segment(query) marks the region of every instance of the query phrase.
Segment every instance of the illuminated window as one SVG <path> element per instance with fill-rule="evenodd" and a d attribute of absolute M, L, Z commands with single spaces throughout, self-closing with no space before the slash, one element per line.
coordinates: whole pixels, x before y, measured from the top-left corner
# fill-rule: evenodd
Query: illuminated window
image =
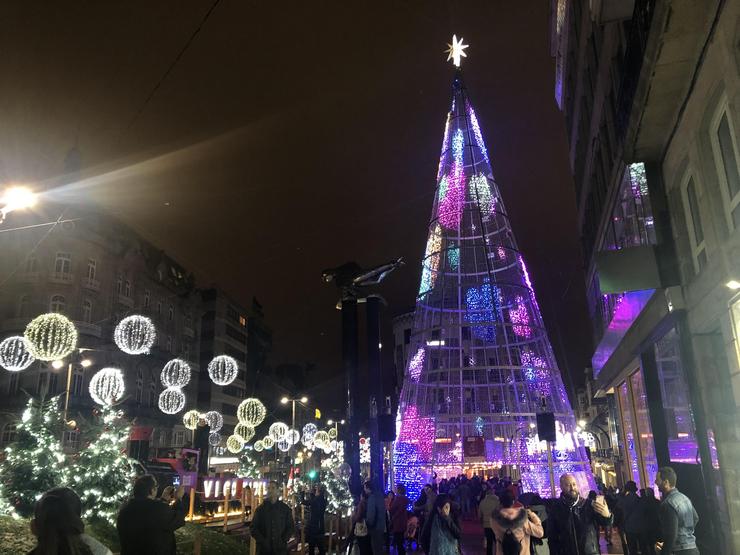
<path fill-rule="evenodd" d="M 247 326 L 246 325 L 246 319 L 245 317 L 240 315 L 239 318 L 239 324 L 243 327 Z"/>

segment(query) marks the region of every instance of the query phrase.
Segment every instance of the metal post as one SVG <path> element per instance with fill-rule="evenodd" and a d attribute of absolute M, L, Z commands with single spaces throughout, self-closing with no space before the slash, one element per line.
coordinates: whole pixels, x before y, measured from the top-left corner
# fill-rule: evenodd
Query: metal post
<path fill-rule="evenodd" d="M 196 489 L 194 485 L 190 490 L 188 520 L 192 522 L 194 517 L 194 508 Z"/>
<path fill-rule="evenodd" d="M 65 396 L 64 413 L 63 412 L 65 427 L 68 419 L 68 410 L 71 385 L 73 369 L 73 363 L 71 362 L 68 364 L 67 379 Z"/>
<path fill-rule="evenodd" d="M 556 496 L 554 471 L 552 453 L 552 443 L 549 441 L 547 441 L 547 446 L 548 468 L 550 481 L 551 493 L 551 497 L 554 499 Z"/>
<path fill-rule="evenodd" d="M 295 429 L 295 419 L 296 413 L 295 408 L 296 400 L 292 398 L 292 419 L 291 430 Z M 293 463 L 292 452 L 293 445 L 292 443 L 289 450 L 289 454 L 291 461 L 290 466 L 292 467 Z"/>
<path fill-rule="evenodd" d="M 225 480 L 224 485 L 224 504 L 223 508 L 224 512 L 223 531 L 226 532 L 228 531 L 229 507 L 230 496 L 231 490 L 230 482 Z"/>
<path fill-rule="evenodd" d="M 383 471 L 382 448 L 379 431 L 379 417 L 381 410 L 380 405 L 383 398 L 383 388 L 380 355 L 380 300 L 378 296 L 372 295 L 367 298 L 366 305 L 367 330 L 368 368 L 370 389 L 369 393 L 370 409 L 369 418 L 370 438 L 370 476 L 376 487 L 383 488 Z"/>
<path fill-rule="evenodd" d="M 358 331 L 357 302 L 355 298 L 342 298 L 342 321 L 343 363 L 345 373 L 347 392 L 347 421 L 349 429 L 345 443 L 345 458 L 352 469 L 349 483 L 350 491 L 355 499 L 359 499 L 361 491 L 360 476 L 360 462 L 358 436 L 357 400 L 358 396 L 357 387 L 357 374 L 359 370 Z"/>

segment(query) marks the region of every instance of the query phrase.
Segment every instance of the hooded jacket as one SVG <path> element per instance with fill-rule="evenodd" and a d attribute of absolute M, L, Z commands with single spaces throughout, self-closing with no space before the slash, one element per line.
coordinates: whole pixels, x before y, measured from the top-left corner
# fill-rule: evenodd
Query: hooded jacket
<path fill-rule="evenodd" d="M 520 542 L 520 548 L 519 555 L 530 555 L 530 537 L 542 538 L 544 534 L 544 530 L 540 520 L 535 513 L 528 514 L 524 508 L 499 508 L 494 511 L 490 521 L 496 540 L 497 546 L 496 553 L 503 553 L 503 549 L 502 542 L 507 530 L 510 528 L 516 540 Z"/>

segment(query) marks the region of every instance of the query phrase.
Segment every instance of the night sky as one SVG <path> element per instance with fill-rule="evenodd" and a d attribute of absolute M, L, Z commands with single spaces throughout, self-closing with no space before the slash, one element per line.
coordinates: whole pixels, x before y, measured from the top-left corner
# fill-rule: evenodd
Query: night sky
<path fill-rule="evenodd" d="M 0 180 L 50 184 L 63 173 L 68 151 L 78 149 L 84 178 L 49 194 L 54 200 L 99 206 L 125 221 L 196 274 L 201 284 L 217 283 L 249 307 L 253 295 L 260 299 L 275 336 L 271 363 L 314 361 L 319 367 L 319 380 L 340 372 L 340 325 L 335 288 L 320 281 L 321 270 L 351 260 L 370 266 L 402 255 L 409 263 L 383 285 L 388 317 L 413 307 L 435 187 L 435 176 L 453 72 L 443 53 L 453 32 L 470 44 L 463 65 L 465 80 L 479 118 L 497 179 L 521 249 L 529 265 L 539 302 L 560 364 L 567 363 L 577 381 L 588 362 L 590 340 L 564 121 L 554 102 L 554 64 L 549 45 L 549 2 L 248 2 L 182 2 L 3 2 L 0 67 Z M 389 317 L 383 343 L 391 345 Z"/>

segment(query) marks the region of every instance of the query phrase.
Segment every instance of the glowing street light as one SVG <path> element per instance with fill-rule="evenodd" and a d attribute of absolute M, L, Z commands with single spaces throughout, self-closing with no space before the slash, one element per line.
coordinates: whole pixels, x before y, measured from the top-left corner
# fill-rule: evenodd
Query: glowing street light
<path fill-rule="evenodd" d="M 17 210 L 27 209 L 35 205 L 37 200 L 36 194 L 26 187 L 16 186 L 6 188 L 0 197 L 0 223 L 3 222 L 8 213 Z"/>

